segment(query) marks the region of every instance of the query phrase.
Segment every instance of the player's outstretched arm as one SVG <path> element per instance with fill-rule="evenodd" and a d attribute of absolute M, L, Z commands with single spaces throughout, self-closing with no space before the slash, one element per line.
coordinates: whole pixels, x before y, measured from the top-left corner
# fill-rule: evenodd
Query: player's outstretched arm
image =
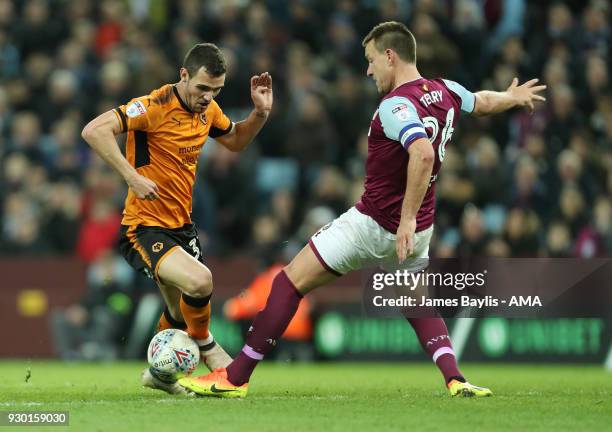
<path fill-rule="evenodd" d="M 158 198 L 158 189 L 156 184 L 151 180 L 139 174 L 135 169 L 122 154 L 116 141 L 115 136 L 121 134 L 121 129 L 119 121 L 113 111 L 107 111 L 89 122 L 83 129 L 81 134 L 83 138 L 94 150 L 104 160 L 110 165 L 123 177 L 138 199 L 146 199 L 153 200 Z"/>
<path fill-rule="evenodd" d="M 486 90 L 475 93 L 475 106 L 472 114 L 483 116 L 503 112 L 515 107 L 526 107 L 531 112 L 535 110 L 534 103 L 537 101 L 546 101 L 544 97 L 538 94 L 546 89 L 547 85 L 535 85 L 540 81 L 536 78 L 528 81 L 521 85 L 518 85 L 518 79 L 514 78 L 511 84 L 506 91 L 502 92 L 490 91 Z"/>
<path fill-rule="evenodd" d="M 231 151 L 243 151 L 251 142 L 264 125 L 272 108 L 273 102 L 272 77 L 267 71 L 262 74 L 253 76 L 250 81 L 251 96 L 254 104 L 254 108 L 248 117 L 244 120 L 237 123 L 236 124 L 233 132 L 215 139 Z"/>
<path fill-rule="evenodd" d="M 414 247 L 413 239 L 416 228 L 416 216 L 428 188 L 434 163 L 435 153 L 431 143 L 428 138 L 419 138 L 412 143 L 408 149 L 408 152 L 410 156 L 407 169 L 407 184 L 402 206 L 400 223 L 396 235 L 396 251 L 400 264 L 413 253 Z"/>

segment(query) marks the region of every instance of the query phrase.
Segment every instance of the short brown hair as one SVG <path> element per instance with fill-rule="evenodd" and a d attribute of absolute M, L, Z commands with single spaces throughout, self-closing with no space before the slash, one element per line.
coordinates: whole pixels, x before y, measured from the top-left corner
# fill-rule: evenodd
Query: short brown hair
<path fill-rule="evenodd" d="M 391 21 L 378 24 L 369 32 L 362 42 L 362 46 L 366 46 L 370 41 L 374 40 L 374 44 L 378 52 L 383 52 L 387 49 L 391 49 L 396 52 L 401 59 L 410 63 L 416 63 L 416 41 L 414 36 L 404 24 L 395 21 Z"/>
<path fill-rule="evenodd" d="M 209 74 L 214 77 L 218 77 L 226 73 L 226 65 L 225 60 L 221 51 L 215 44 L 209 43 L 200 43 L 191 48 L 187 53 L 184 59 L 183 66 L 188 72 L 191 77 L 195 76 L 200 68 L 204 67 Z"/>

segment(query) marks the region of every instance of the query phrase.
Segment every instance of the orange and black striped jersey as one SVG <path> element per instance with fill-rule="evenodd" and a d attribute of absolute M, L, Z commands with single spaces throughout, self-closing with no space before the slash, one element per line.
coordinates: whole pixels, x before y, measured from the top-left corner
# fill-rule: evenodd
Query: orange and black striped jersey
<path fill-rule="evenodd" d="M 215 137 L 221 136 L 231 131 L 233 124 L 213 99 L 203 113 L 193 113 L 181 99 L 175 86 L 169 83 L 145 96 L 136 98 L 114 110 L 119 120 L 123 132 L 127 132 L 126 158 L 136 169 L 138 173 L 154 181 L 159 188 L 159 198 L 153 201 L 137 199 L 133 191 L 129 190 L 125 203 L 122 224 L 130 226 L 138 225 L 177 228 L 191 222 L 192 196 L 198 158 L 208 136 Z"/>

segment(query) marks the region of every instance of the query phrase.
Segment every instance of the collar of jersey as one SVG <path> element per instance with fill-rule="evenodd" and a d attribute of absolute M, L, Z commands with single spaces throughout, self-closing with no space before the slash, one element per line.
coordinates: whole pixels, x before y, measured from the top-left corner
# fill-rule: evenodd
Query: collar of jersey
<path fill-rule="evenodd" d="M 409 81 L 408 81 L 400 85 L 394 89 L 394 91 L 404 86 L 407 86 L 416 84 L 424 79 L 423 77 L 419 77 L 413 80 Z"/>
<path fill-rule="evenodd" d="M 186 111 L 191 114 L 193 114 L 193 111 L 189 109 L 189 108 L 184 102 L 181 98 L 177 89 L 175 85 L 173 85 L 173 92 L 176 97 L 178 100 L 182 108 Z"/>

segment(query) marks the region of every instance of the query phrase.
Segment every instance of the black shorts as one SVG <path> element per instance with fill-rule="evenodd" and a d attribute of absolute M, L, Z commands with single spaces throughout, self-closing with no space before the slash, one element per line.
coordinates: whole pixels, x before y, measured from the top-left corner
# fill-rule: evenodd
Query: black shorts
<path fill-rule="evenodd" d="M 121 254 L 132 267 L 149 277 L 158 280 L 157 273 L 161 261 L 176 247 L 181 247 L 197 260 L 203 263 L 201 248 L 195 225 L 187 224 L 182 227 L 173 229 L 160 227 L 142 226 L 128 226 L 122 225 L 120 229 L 119 249 Z"/>

